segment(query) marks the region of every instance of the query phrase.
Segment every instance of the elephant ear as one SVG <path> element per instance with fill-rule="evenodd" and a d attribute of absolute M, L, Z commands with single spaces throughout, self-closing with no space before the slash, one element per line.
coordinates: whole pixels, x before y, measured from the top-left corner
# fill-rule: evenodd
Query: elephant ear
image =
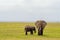
<path fill-rule="evenodd" d="M 44 29 L 47 24 L 47 22 L 43 20 L 40 22 L 42 22 L 42 26 Z"/>
<path fill-rule="evenodd" d="M 35 24 L 37 28 L 41 26 L 41 21 L 39 20 L 35 22 Z"/>

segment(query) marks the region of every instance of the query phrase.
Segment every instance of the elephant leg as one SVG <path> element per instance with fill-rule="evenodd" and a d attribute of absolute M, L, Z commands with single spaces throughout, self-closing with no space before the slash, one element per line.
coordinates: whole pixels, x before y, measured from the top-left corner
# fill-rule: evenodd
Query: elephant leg
<path fill-rule="evenodd" d="M 31 35 L 33 35 L 33 31 L 31 29 Z"/>
<path fill-rule="evenodd" d="M 41 35 L 41 31 L 38 31 L 38 35 Z"/>
<path fill-rule="evenodd" d="M 41 33 L 41 28 L 38 28 L 38 35 L 42 34 Z"/>
<path fill-rule="evenodd" d="M 43 27 L 41 30 L 41 35 L 43 35 Z"/>
<path fill-rule="evenodd" d="M 38 31 L 38 35 L 43 35 L 43 28 L 39 28 Z"/>

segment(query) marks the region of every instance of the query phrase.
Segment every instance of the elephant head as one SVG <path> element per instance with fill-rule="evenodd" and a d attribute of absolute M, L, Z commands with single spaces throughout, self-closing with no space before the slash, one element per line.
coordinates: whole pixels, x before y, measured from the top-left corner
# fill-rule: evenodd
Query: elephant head
<path fill-rule="evenodd" d="M 42 28 L 46 28 L 45 27 L 47 24 L 48 23 L 43 20 L 39 20 L 35 22 L 36 27 L 39 28 L 42 26 Z"/>

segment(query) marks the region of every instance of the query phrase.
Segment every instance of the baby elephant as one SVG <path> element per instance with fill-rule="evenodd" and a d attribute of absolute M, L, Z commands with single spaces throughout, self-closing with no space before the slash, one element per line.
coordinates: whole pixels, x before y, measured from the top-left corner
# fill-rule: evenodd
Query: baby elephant
<path fill-rule="evenodd" d="M 25 35 L 27 35 L 27 32 L 30 32 L 32 36 L 33 34 L 33 30 L 36 34 L 36 28 L 34 26 L 30 26 L 29 25 L 25 26 Z"/>

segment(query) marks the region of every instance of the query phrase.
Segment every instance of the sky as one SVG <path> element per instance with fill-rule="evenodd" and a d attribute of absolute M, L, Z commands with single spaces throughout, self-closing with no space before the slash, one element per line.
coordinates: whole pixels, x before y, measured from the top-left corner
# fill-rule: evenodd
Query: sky
<path fill-rule="evenodd" d="M 0 0 L 0 22 L 12 22 L 10 21 L 14 22 L 18 21 L 19 22 L 33 22 L 37 20 L 44 20 L 48 22 L 60 22 L 60 0 Z"/>

